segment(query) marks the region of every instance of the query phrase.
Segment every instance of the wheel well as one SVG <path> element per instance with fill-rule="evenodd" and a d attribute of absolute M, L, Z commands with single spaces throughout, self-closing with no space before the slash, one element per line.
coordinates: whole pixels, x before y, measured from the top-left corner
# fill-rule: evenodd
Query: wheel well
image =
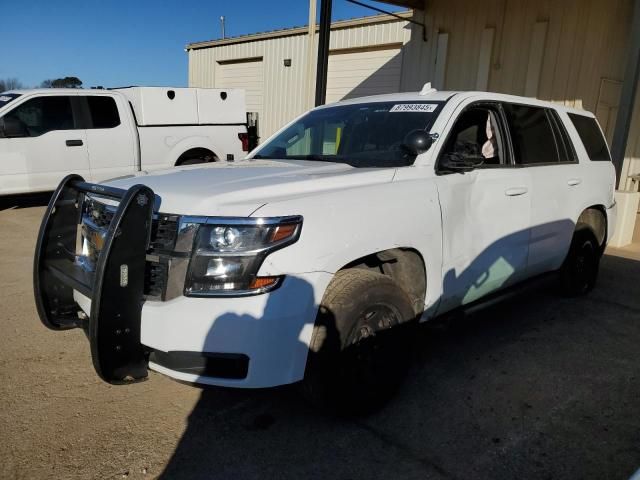
<path fill-rule="evenodd" d="M 424 310 L 424 303 L 427 284 L 425 263 L 420 253 L 413 249 L 405 248 L 396 248 L 373 253 L 355 260 L 344 266 L 340 270 L 359 268 L 374 271 L 391 277 L 407 294 L 410 298 L 416 315 L 422 314 Z"/>
<path fill-rule="evenodd" d="M 582 212 L 579 217 L 576 224 L 576 229 L 587 227 L 593 231 L 600 246 L 604 246 L 607 236 L 607 231 L 608 227 L 607 222 L 607 218 L 604 206 L 600 205 L 595 205 L 590 207 L 589 207 Z"/>
<path fill-rule="evenodd" d="M 203 163 L 214 162 L 219 160 L 216 154 L 209 149 L 199 147 L 201 148 L 193 148 L 186 151 L 177 159 L 175 165 L 178 166 L 189 160 L 202 159 Z"/>

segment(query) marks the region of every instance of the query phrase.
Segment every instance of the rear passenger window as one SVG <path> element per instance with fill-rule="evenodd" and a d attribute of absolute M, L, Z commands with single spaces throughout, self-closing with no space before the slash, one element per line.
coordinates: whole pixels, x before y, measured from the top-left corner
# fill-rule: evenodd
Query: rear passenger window
<path fill-rule="evenodd" d="M 592 161 L 611 161 L 611 157 L 604 137 L 595 119 L 577 114 L 568 114 L 577 131 L 586 150 L 589 157 Z"/>
<path fill-rule="evenodd" d="M 558 163 L 560 159 L 553 129 L 546 111 L 544 108 L 510 104 L 505 104 L 504 107 L 509 124 L 516 164 L 528 165 L 535 164 Z"/>
<path fill-rule="evenodd" d="M 89 96 L 87 97 L 92 123 L 92 128 L 97 129 L 101 129 L 112 128 L 120 125 L 120 120 L 117 107 L 114 99 L 106 96 Z"/>

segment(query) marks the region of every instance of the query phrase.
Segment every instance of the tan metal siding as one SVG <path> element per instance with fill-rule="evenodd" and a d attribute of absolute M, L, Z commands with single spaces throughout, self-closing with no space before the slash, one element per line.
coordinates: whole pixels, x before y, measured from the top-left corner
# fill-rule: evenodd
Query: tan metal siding
<path fill-rule="evenodd" d="M 402 65 L 400 47 L 379 49 L 373 48 L 366 49 L 350 50 L 343 52 L 335 52 L 329 56 L 326 102 L 331 103 L 347 98 L 352 98 L 399 91 Z"/>
<path fill-rule="evenodd" d="M 627 38 L 629 34 L 632 0 L 539 0 L 534 2 L 527 0 L 428 0 L 425 4 L 425 13 L 416 10 L 415 19 L 426 22 L 429 41 L 423 43 L 420 28 L 413 26 L 412 39 L 404 48 L 402 91 L 418 90 L 425 82 L 436 79 L 436 39 L 439 33 L 449 33 L 448 54 L 443 88 L 454 90 L 473 90 L 476 85 L 483 32 L 485 28 L 496 28 L 496 33 L 488 85 L 488 90 L 519 95 L 525 95 L 530 65 L 537 63 L 534 38 L 537 23 L 548 22 L 537 85 L 536 97 L 596 112 L 602 79 L 621 81 L 624 73 Z M 640 170 L 640 98 L 636 106 L 623 175 Z M 601 108 L 598 112 L 599 120 L 610 128 L 610 111 Z"/>

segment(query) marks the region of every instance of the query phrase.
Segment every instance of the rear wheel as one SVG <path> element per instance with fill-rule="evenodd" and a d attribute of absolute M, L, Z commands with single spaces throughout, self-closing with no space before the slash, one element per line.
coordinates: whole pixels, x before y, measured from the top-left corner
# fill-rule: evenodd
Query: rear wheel
<path fill-rule="evenodd" d="M 341 414 L 366 414 L 379 407 L 392 396 L 401 383 L 410 362 L 410 346 L 411 336 L 407 333 L 413 325 L 414 314 L 409 297 L 390 277 L 365 270 L 354 269 L 339 272 L 328 288 L 319 311 L 311 343 L 305 378 L 302 383 L 303 394 L 316 406 Z"/>
<path fill-rule="evenodd" d="M 204 148 L 196 148 L 183 153 L 180 157 L 176 162 L 176 166 L 182 166 L 214 162 L 219 161 L 218 157 L 212 152 Z"/>
<path fill-rule="evenodd" d="M 592 290 L 595 286 L 599 269 L 599 264 L 602 253 L 602 249 L 598 243 L 595 235 L 589 227 L 578 228 L 574 234 L 568 255 L 560 271 L 560 283 L 562 291 L 565 295 L 572 296 L 577 296 L 586 294 Z"/>

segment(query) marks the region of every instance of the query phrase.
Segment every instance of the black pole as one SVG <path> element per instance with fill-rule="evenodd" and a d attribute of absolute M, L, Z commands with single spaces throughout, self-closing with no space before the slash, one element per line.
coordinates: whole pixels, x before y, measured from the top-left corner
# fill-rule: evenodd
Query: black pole
<path fill-rule="evenodd" d="M 627 53 L 627 65 L 621 95 L 612 144 L 612 157 L 615 167 L 620 188 L 625 188 L 625 183 L 621 181 L 621 175 L 633 113 L 638 83 L 640 76 L 640 0 L 635 0 L 634 2 L 631 32 L 629 40 L 629 49 Z"/>
<path fill-rule="evenodd" d="M 315 106 L 323 105 L 326 100 L 327 74 L 328 68 L 328 60 L 330 33 L 331 18 L 332 0 L 321 0 L 321 10 L 319 32 L 319 38 L 317 62 L 316 90 L 315 99 Z"/>

